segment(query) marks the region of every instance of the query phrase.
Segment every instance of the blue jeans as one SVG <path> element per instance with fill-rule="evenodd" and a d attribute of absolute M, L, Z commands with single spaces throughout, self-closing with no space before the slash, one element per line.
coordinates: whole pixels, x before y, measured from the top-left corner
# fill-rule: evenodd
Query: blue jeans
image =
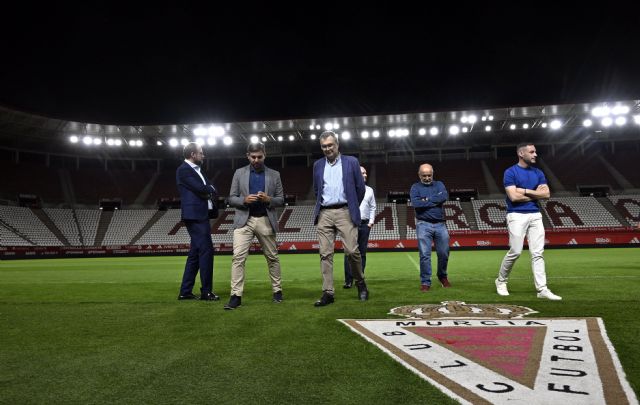
<path fill-rule="evenodd" d="M 449 255 L 449 235 L 445 223 L 432 223 L 419 220 L 416 223 L 416 230 L 418 242 L 420 261 L 420 274 L 421 284 L 431 285 L 431 276 L 432 272 L 431 265 L 431 254 L 432 240 L 434 243 L 438 259 L 438 265 L 437 272 L 438 278 L 447 277 L 447 267 Z"/>

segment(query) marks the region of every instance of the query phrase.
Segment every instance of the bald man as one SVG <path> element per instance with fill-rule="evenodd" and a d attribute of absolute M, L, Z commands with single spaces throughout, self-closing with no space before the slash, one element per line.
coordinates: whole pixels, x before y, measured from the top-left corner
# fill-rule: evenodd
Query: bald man
<path fill-rule="evenodd" d="M 411 203 L 415 210 L 416 226 L 420 260 L 420 277 L 421 281 L 420 290 L 427 293 L 431 288 L 431 250 L 433 241 L 436 251 L 438 260 L 437 273 L 438 278 L 443 287 L 447 288 L 451 286 L 448 280 L 447 269 L 449 254 L 449 235 L 447 230 L 443 205 L 448 199 L 448 193 L 442 181 L 434 181 L 434 174 L 433 167 L 429 164 L 423 164 L 419 167 L 418 176 L 420 181 L 412 185 L 410 192 Z"/>

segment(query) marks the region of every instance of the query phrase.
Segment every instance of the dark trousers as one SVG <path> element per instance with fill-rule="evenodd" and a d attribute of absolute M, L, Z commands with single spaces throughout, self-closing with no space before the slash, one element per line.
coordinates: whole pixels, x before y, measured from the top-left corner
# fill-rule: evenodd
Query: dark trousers
<path fill-rule="evenodd" d="M 191 239 L 190 251 L 188 253 L 180 291 L 180 295 L 185 295 L 191 293 L 194 285 L 196 276 L 198 272 L 200 273 L 201 287 L 201 293 L 205 294 L 212 291 L 213 271 L 213 255 L 214 251 L 212 243 L 210 223 L 208 219 L 203 221 L 187 220 L 183 220 Z"/>
<path fill-rule="evenodd" d="M 366 263 L 366 254 L 369 237 L 370 233 L 370 229 L 367 222 L 365 223 L 361 223 L 358 228 L 358 246 L 360 253 L 362 265 L 362 271 L 364 275 Z M 345 284 L 350 284 L 353 282 L 353 278 L 350 266 L 345 254 L 344 262 Z"/>

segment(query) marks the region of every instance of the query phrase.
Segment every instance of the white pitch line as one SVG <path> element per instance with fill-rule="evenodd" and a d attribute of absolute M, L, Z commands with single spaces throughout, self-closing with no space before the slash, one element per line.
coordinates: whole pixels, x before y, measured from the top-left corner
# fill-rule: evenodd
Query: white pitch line
<path fill-rule="evenodd" d="M 412 263 L 417 270 L 420 270 L 419 264 L 416 261 L 413 257 L 413 256 L 407 253 L 406 255 L 408 258 Z"/>

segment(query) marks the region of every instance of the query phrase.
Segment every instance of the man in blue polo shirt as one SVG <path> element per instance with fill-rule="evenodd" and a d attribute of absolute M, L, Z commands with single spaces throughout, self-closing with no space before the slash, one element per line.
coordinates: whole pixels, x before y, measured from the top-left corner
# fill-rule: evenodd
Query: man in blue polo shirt
<path fill-rule="evenodd" d="M 504 177 L 504 184 L 506 195 L 507 214 L 506 218 L 509 234 L 509 241 L 510 249 L 502 261 L 498 277 L 495 281 L 497 293 L 502 296 L 509 296 L 507 286 L 508 278 L 514 264 L 522 252 L 525 235 L 528 240 L 535 286 L 538 299 L 561 300 L 560 296 L 553 294 L 547 287 L 545 265 L 543 254 L 544 249 L 545 233 L 538 200 L 550 198 L 550 191 L 545 177 L 542 171 L 532 166 L 536 161 L 537 155 L 535 146 L 530 143 L 522 143 L 517 146 L 518 163 L 505 170 Z"/>
<path fill-rule="evenodd" d="M 415 210 L 416 224 L 416 230 L 418 242 L 420 262 L 420 275 L 421 283 L 420 290 L 427 293 L 431 287 L 431 258 L 432 240 L 434 244 L 438 259 L 437 276 L 443 287 L 447 288 L 451 286 L 447 276 L 447 269 L 449 254 L 449 236 L 446 226 L 443 204 L 448 200 L 448 193 L 442 181 L 433 181 L 433 167 L 429 164 L 421 164 L 418 174 L 420 181 L 412 185 L 410 192 L 411 203 Z"/>

